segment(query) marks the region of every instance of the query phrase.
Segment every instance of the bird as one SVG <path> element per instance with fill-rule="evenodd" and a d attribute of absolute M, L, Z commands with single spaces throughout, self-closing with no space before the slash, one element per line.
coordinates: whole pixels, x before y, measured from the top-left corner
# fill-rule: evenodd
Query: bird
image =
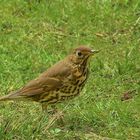
<path fill-rule="evenodd" d="M 83 45 L 81 45 L 71 51 L 71 53 L 66 56 L 66 57 L 55 64 L 49 68 L 35 79 L 30 81 L 21 88 L 17 90 L 12 92 L 7 95 L 0 97 L 0 101 L 17 100 L 22 100 L 20 101 L 26 100 L 33 101 L 37 102 L 41 104 L 43 110 L 47 110 L 48 106 L 52 105 L 56 106 L 56 104 L 73 98 L 79 95 L 83 88 L 88 78 L 89 72 L 89 58 L 94 55 L 94 54 L 100 52 L 97 50 L 95 50 L 90 47 Z"/>

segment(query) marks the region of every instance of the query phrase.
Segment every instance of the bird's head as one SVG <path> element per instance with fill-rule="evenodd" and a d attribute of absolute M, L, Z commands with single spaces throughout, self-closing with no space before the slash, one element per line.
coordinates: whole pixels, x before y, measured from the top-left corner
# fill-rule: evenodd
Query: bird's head
<path fill-rule="evenodd" d="M 98 50 L 93 50 L 92 48 L 85 46 L 79 46 L 79 47 L 74 49 L 72 53 L 70 59 L 71 57 L 71 61 L 76 64 L 80 64 L 81 65 L 85 63 L 86 64 L 87 64 L 87 60 L 88 61 L 90 57 L 99 52 Z"/>

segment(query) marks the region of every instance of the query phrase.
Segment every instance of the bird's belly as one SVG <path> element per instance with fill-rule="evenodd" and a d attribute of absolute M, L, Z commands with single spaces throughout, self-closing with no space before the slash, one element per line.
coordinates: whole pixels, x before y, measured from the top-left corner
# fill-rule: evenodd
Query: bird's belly
<path fill-rule="evenodd" d="M 60 101 L 71 99 L 78 95 L 79 95 L 80 91 L 81 91 L 81 87 L 75 87 L 77 86 L 73 87 L 72 87 L 70 91 L 71 92 L 61 92 L 59 98 L 59 102 L 62 102 Z"/>
<path fill-rule="evenodd" d="M 78 82 L 74 85 L 66 85 L 61 88 L 61 89 L 51 92 L 48 93 L 41 98 L 44 99 L 40 101 L 41 103 L 46 102 L 48 104 L 53 104 L 64 101 L 65 100 L 71 99 L 75 97 L 76 95 L 77 97 L 83 88 L 85 84 L 86 79 L 82 80 L 78 80 Z"/>
<path fill-rule="evenodd" d="M 62 90 L 59 97 L 59 101 L 61 102 L 61 101 L 74 98 L 74 97 L 79 95 L 85 84 L 85 80 L 83 81 L 79 81 L 78 84 L 77 84 L 73 86 L 71 86 L 65 90 Z"/>

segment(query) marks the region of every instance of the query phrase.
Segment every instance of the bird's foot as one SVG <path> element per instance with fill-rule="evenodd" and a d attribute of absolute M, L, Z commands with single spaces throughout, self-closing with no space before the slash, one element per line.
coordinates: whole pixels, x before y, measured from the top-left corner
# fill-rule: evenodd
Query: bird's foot
<path fill-rule="evenodd" d="M 55 114 L 52 115 L 58 119 L 56 120 L 63 120 L 64 116 L 63 111 L 58 111 L 58 109 L 56 113 L 55 111 Z"/>
<path fill-rule="evenodd" d="M 54 114 L 49 116 L 48 122 L 46 128 L 45 126 L 45 131 L 46 131 L 51 127 L 52 127 L 54 123 L 57 123 L 61 125 L 62 126 L 63 125 L 64 127 L 64 119 L 63 121 L 64 116 L 62 111 L 58 111 L 54 113 Z"/>

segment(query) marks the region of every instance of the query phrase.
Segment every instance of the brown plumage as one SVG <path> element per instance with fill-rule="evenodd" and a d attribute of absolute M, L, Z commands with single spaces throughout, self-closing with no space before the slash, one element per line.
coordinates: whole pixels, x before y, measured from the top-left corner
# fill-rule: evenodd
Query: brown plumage
<path fill-rule="evenodd" d="M 51 67 L 37 78 L 33 80 L 28 83 L 22 88 L 8 95 L 4 96 L 0 98 L 0 101 L 13 100 L 21 100 L 26 99 L 38 102 L 42 104 L 42 105 L 44 109 L 44 105 L 46 106 L 50 104 L 54 104 L 61 101 L 72 98 L 79 94 L 85 84 L 86 81 L 88 76 L 88 61 L 90 57 L 91 56 L 98 51 L 93 50 L 90 48 L 85 46 L 81 46 L 73 50 L 73 52 L 64 59 L 60 61 Z"/>

